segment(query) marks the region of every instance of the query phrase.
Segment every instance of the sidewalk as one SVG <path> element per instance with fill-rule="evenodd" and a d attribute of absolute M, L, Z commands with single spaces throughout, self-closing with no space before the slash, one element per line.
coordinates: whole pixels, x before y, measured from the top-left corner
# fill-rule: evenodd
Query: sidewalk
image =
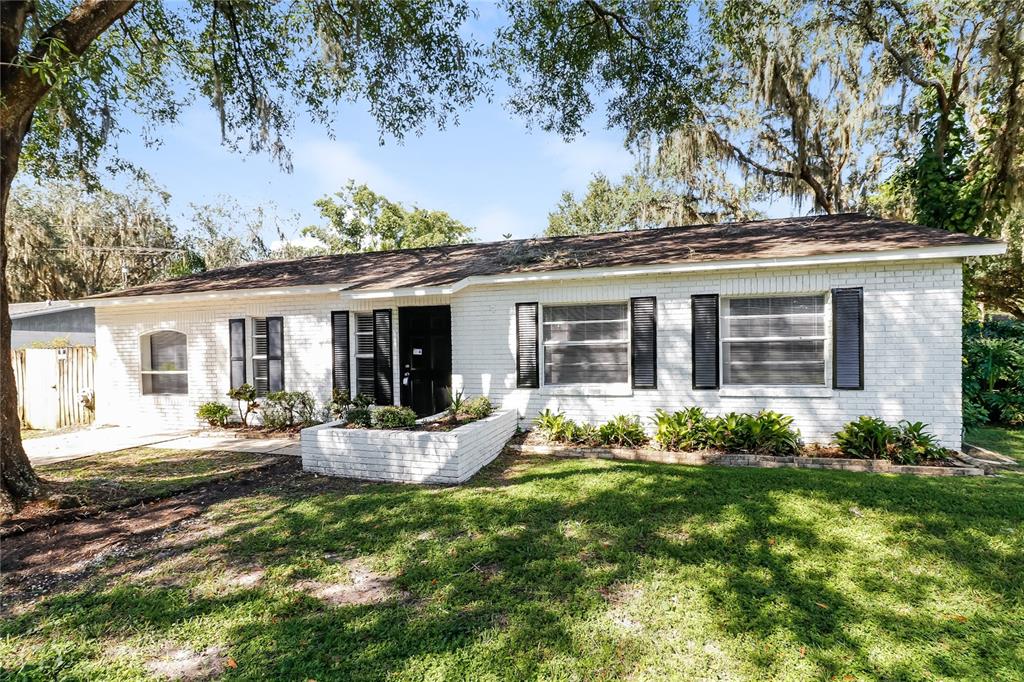
<path fill-rule="evenodd" d="M 136 427 L 111 426 L 83 429 L 67 433 L 30 439 L 23 441 L 23 446 L 31 463 L 35 466 L 65 461 L 102 453 L 137 447 L 151 446 L 187 435 L 188 431 L 178 430 L 157 431 Z"/>

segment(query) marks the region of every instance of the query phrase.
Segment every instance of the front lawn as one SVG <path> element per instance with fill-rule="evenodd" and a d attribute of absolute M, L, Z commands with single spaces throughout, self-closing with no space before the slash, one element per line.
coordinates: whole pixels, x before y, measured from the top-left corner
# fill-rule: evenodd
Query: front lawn
<path fill-rule="evenodd" d="M 984 427 L 971 430 L 967 435 L 965 439 L 968 443 L 1000 453 L 1014 459 L 1024 466 L 1024 428 L 994 427 Z"/>
<path fill-rule="evenodd" d="M 1024 672 L 1024 477 L 926 478 L 799 470 L 743 469 L 503 456 L 465 486 L 446 488 L 360 483 L 296 473 L 210 507 L 199 516 L 124 553 L 110 555 L 91 575 L 36 602 L 15 603 L 0 627 L 0 663 L 7 678 L 126 679 L 198 670 L 240 679 L 760 679 L 786 680 L 947 679 L 1020 680 Z"/>

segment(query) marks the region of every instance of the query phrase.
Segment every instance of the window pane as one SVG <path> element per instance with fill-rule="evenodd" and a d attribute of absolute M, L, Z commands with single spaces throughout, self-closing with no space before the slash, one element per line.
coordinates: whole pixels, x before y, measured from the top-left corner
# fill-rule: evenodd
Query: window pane
<path fill-rule="evenodd" d="M 546 384 L 599 383 L 626 383 L 629 376 L 629 357 L 627 305 L 618 303 L 565 306 L 545 306 L 544 311 L 543 340 L 544 344 L 544 375 Z"/>
<path fill-rule="evenodd" d="M 142 376 L 143 394 L 187 394 L 188 390 L 187 381 L 187 375 L 183 374 L 148 374 Z"/>
<path fill-rule="evenodd" d="M 723 342 L 723 383 L 747 385 L 757 384 L 778 385 L 825 385 L 824 341 Z"/>
<path fill-rule="evenodd" d="M 824 336 L 824 315 L 798 315 L 786 317 L 734 317 L 725 319 L 722 332 L 724 337 L 741 338 L 813 336 Z"/>
<path fill-rule="evenodd" d="M 372 357 L 356 359 L 356 389 L 357 393 L 361 393 L 372 397 L 375 392 L 374 369 L 374 361 Z"/>
<path fill-rule="evenodd" d="M 624 383 L 628 381 L 629 362 L 628 343 L 592 345 L 549 346 L 545 348 L 545 383 L 550 384 L 585 383 Z"/>
<path fill-rule="evenodd" d="M 182 333 L 173 331 L 163 331 L 154 333 L 149 336 L 150 348 L 150 366 L 144 369 L 163 371 L 185 371 L 187 367 L 187 350 L 186 335 Z"/>
<path fill-rule="evenodd" d="M 728 315 L 732 316 L 801 314 L 808 313 L 824 313 L 824 296 L 820 295 L 808 296 L 764 297 L 741 299 L 728 299 Z"/>
<path fill-rule="evenodd" d="M 253 358 L 253 383 L 257 396 L 266 396 L 269 386 L 269 367 L 267 359 L 263 358 Z"/>

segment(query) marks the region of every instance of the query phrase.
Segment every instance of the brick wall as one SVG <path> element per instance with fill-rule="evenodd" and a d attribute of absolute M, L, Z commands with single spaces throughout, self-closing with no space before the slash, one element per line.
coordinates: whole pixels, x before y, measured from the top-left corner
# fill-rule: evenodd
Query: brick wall
<path fill-rule="evenodd" d="M 97 419 L 102 423 L 146 422 L 172 426 L 196 424 L 194 412 L 203 401 L 222 400 L 229 386 L 227 320 L 236 317 L 284 316 L 285 383 L 288 390 L 309 390 L 322 402 L 331 391 L 330 311 L 393 308 L 396 388 L 399 384 L 397 306 L 451 304 L 453 335 L 453 383 L 468 395 L 486 394 L 502 408 L 517 410 L 522 418 L 530 419 L 543 409 L 561 410 L 578 420 L 599 421 L 620 413 L 648 416 L 657 408 L 675 409 L 698 404 L 715 413 L 771 408 L 794 416 L 806 440 L 827 441 L 842 423 L 861 414 L 924 421 L 950 448 L 960 444 L 961 266 L 952 260 L 738 271 L 481 286 L 465 289 L 450 297 L 422 296 L 395 299 L 343 300 L 342 295 L 270 296 L 192 303 L 122 305 L 97 308 Z M 865 391 L 761 389 L 694 390 L 691 383 L 690 328 L 690 294 L 701 293 L 730 295 L 816 293 L 839 287 L 865 288 Z M 625 301 L 634 296 L 658 297 L 658 390 L 623 390 L 612 396 L 596 390 L 584 396 L 563 386 L 528 390 L 515 388 L 515 302 L 537 301 L 543 304 Z M 141 395 L 139 336 L 153 329 L 176 329 L 188 334 L 189 393 L 186 397 Z"/>

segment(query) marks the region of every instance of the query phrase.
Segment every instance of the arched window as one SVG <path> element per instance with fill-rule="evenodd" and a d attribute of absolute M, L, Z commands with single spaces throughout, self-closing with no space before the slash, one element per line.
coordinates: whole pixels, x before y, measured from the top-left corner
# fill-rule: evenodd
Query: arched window
<path fill-rule="evenodd" d="M 187 361 L 187 336 L 183 333 L 169 330 L 152 332 L 144 335 L 140 338 L 142 389 L 143 394 L 188 394 Z"/>

